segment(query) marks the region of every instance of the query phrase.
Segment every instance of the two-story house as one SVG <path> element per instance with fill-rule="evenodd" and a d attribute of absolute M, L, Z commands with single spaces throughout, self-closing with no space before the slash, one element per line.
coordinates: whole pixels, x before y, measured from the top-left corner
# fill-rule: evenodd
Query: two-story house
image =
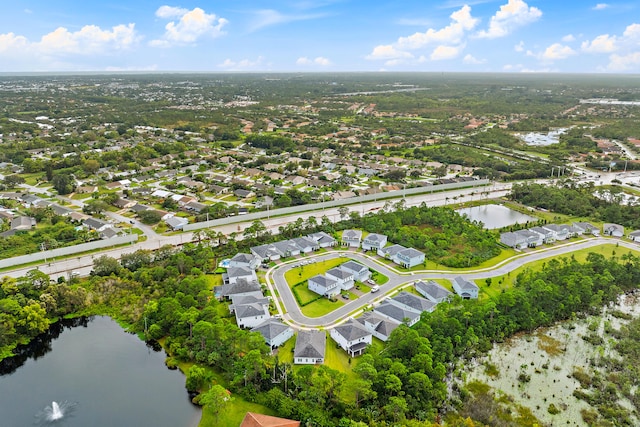
<path fill-rule="evenodd" d="M 300 330 L 297 335 L 294 350 L 294 364 L 320 364 L 324 363 L 326 344 L 326 334 L 324 331 L 312 330 Z"/>
<path fill-rule="evenodd" d="M 362 324 L 350 318 L 347 322 L 335 327 L 330 330 L 330 335 L 335 342 L 352 357 L 354 357 L 362 354 L 368 345 L 370 345 L 372 341 L 372 333 L 367 330 Z"/>
<path fill-rule="evenodd" d="M 377 252 L 380 249 L 384 247 L 387 243 L 387 236 L 385 235 L 374 233 L 370 233 L 363 239 L 362 246 L 363 250 L 367 251 L 372 250 Z"/>
<path fill-rule="evenodd" d="M 358 248 L 360 246 L 362 238 L 362 230 L 355 230 L 351 229 L 349 230 L 344 230 L 342 234 L 342 244 L 346 246 Z"/>

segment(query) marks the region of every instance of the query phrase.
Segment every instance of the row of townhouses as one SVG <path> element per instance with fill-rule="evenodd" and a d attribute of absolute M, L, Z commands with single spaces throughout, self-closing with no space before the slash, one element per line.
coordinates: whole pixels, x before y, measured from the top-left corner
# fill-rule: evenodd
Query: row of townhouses
<path fill-rule="evenodd" d="M 361 248 L 366 251 L 374 251 L 380 256 L 391 260 L 395 263 L 405 268 L 411 268 L 415 266 L 423 264 L 425 260 L 425 254 L 413 248 L 407 248 L 401 245 L 393 245 L 387 246 L 387 236 L 381 234 L 373 233 L 368 234 L 363 240 L 362 236 L 363 234 L 361 230 L 355 230 L 352 229 L 343 231 L 341 241 L 342 245 L 354 248 Z"/>

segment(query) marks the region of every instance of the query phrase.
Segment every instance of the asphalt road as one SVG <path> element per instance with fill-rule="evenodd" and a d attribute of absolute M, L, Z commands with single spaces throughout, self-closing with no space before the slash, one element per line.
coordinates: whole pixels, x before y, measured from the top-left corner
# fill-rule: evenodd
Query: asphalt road
<path fill-rule="evenodd" d="M 640 249 L 640 244 L 611 238 L 590 238 L 585 240 L 560 244 L 531 253 L 521 254 L 506 260 L 494 267 L 462 272 L 448 272 L 428 270 L 417 272 L 403 272 L 382 264 L 373 257 L 364 254 L 340 249 L 319 255 L 304 258 L 305 260 L 314 259 L 318 261 L 346 256 L 388 277 L 389 281 L 385 284 L 381 285 L 379 293 L 367 293 L 356 299 L 348 302 L 325 316 L 314 318 L 306 317 L 301 311 L 284 277 L 285 273 L 299 263 L 300 258 L 271 268 L 267 273 L 267 284 L 274 296 L 274 287 L 280 297 L 276 300 L 276 304 L 285 321 L 292 326 L 301 329 L 329 328 L 339 324 L 371 304 L 376 304 L 385 299 L 387 294 L 401 286 L 406 285 L 418 280 L 441 279 L 450 280 L 459 276 L 469 280 L 485 279 L 504 275 L 530 262 L 562 256 L 578 250 L 591 248 L 605 244 L 617 244 L 622 247 L 636 250 Z"/>

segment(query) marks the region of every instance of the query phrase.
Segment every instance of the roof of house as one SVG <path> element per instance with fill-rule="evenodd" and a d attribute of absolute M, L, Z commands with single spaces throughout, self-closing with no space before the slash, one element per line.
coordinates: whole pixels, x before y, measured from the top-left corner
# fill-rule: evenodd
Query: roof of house
<path fill-rule="evenodd" d="M 232 257 L 230 261 L 245 263 L 250 263 L 254 261 L 255 257 L 254 255 L 243 253 L 238 253 Z"/>
<path fill-rule="evenodd" d="M 248 303 L 250 304 L 234 305 L 235 311 L 238 318 L 244 318 L 258 316 L 265 314 L 265 309 L 263 305 L 259 303 Z"/>
<path fill-rule="evenodd" d="M 352 230 L 344 230 L 342 236 L 343 239 L 361 239 L 362 235 L 362 231 L 360 230 L 356 230 L 350 229 Z"/>
<path fill-rule="evenodd" d="M 229 278 L 230 277 L 238 277 L 253 276 L 255 273 L 250 269 L 243 267 L 229 267 L 226 272 Z"/>
<path fill-rule="evenodd" d="M 262 334 L 264 338 L 269 340 L 274 338 L 286 331 L 291 329 L 291 327 L 283 323 L 279 320 L 274 318 L 270 318 L 265 321 L 252 329 L 251 328 L 251 332 L 258 332 Z"/>
<path fill-rule="evenodd" d="M 342 269 L 342 268 L 357 272 L 360 272 L 364 270 L 368 270 L 369 269 L 365 266 L 359 263 L 352 260 L 351 260 L 339 266 L 341 267 L 338 267 Z"/>
<path fill-rule="evenodd" d="M 188 224 L 188 220 L 185 218 L 173 216 L 174 217 L 167 218 L 165 221 L 166 224 L 173 228 L 183 226 L 187 224 Z"/>
<path fill-rule="evenodd" d="M 424 253 L 413 248 L 407 248 L 398 252 L 397 254 L 404 257 L 411 258 L 409 259 L 424 256 Z"/>
<path fill-rule="evenodd" d="M 316 233 L 311 234 L 307 237 L 309 237 L 319 243 L 319 244 L 329 242 L 335 242 L 334 238 L 328 234 L 324 232 L 318 232 Z"/>
<path fill-rule="evenodd" d="M 416 289 L 419 289 L 436 299 L 445 298 L 453 294 L 451 292 L 434 281 L 431 280 L 426 282 L 420 281 L 416 282 L 415 285 Z"/>
<path fill-rule="evenodd" d="M 366 330 L 362 324 L 350 318 L 348 321 L 340 325 L 333 328 L 333 330 L 339 334 L 349 342 L 357 340 L 372 334 L 367 330 Z"/>
<path fill-rule="evenodd" d="M 629 234 L 630 237 L 636 237 L 640 236 L 640 230 L 636 230 L 630 233 Z"/>
<path fill-rule="evenodd" d="M 387 239 L 387 237 L 388 236 L 375 233 L 371 233 L 365 237 L 364 240 L 370 242 L 380 242 L 388 240 Z"/>
<path fill-rule="evenodd" d="M 327 277 L 323 275 L 317 275 L 309 279 L 309 281 L 312 281 L 323 287 L 327 288 L 334 287 L 337 283 L 338 282 L 334 280 Z"/>
<path fill-rule="evenodd" d="M 405 291 L 402 291 L 392 298 L 392 300 L 411 308 L 420 312 L 425 311 L 430 311 L 434 309 L 435 303 L 427 299 L 410 293 Z"/>
<path fill-rule="evenodd" d="M 468 280 L 467 280 L 460 276 L 457 276 L 457 277 L 453 279 L 454 283 L 458 285 L 458 287 L 462 290 L 476 290 L 480 288 L 474 283 Z"/>
<path fill-rule="evenodd" d="M 398 253 L 406 249 L 404 246 L 396 244 L 381 249 L 382 252 L 389 255 L 389 256 L 393 256 Z"/>
<path fill-rule="evenodd" d="M 261 290 L 260 284 L 255 281 L 248 281 L 244 279 L 238 279 L 235 283 L 231 284 L 226 284 L 221 287 L 221 292 L 222 296 L 229 296 L 242 293 L 246 293 Z"/>
<path fill-rule="evenodd" d="M 278 256 L 282 255 L 274 245 L 270 244 L 266 244 L 264 245 L 257 246 L 255 247 L 251 247 L 251 250 L 256 253 L 256 254 L 262 258 L 269 258 L 275 255 L 279 255 Z"/>
<path fill-rule="evenodd" d="M 326 342 L 326 335 L 324 331 L 312 330 L 308 331 L 304 330 L 300 330 L 297 335 L 294 353 L 294 357 L 313 358 L 324 358 Z"/>
<path fill-rule="evenodd" d="M 300 427 L 300 421 L 297 421 L 281 418 L 260 414 L 249 412 L 248 411 L 239 427 Z"/>
<path fill-rule="evenodd" d="M 309 237 L 303 236 L 302 237 L 294 238 L 290 240 L 301 249 L 317 246 L 317 242 Z"/>
<path fill-rule="evenodd" d="M 402 323 L 405 319 L 409 319 L 411 321 L 419 317 L 421 315 L 413 311 L 407 310 L 400 307 L 390 302 L 386 301 L 376 307 L 374 311 L 385 315 Z"/>
<path fill-rule="evenodd" d="M 95 218 L 90 217 L 84 220 L 83 224 L 93 229 L 98 229 L 106 225 L 108 225 L 109 224 L 105 222 Z"/>
<path fill-rule="evenodd" d="M 339 267 L 335 267 L 327 271 L 326 274 L 337 278 L 343 280 L 347 280 L 354 275 L 353 274 L 353 273 L 343 270 Z"/>
<path fill-rule="evenodd" d="M 374 311 L 370 311 L 364 313 L 361 317 L 357 319 L 362 325 L 368 324 L 372 325 L 375 331 L 385 336 L 389 336 L 401 323 L 382 316 Z"/>

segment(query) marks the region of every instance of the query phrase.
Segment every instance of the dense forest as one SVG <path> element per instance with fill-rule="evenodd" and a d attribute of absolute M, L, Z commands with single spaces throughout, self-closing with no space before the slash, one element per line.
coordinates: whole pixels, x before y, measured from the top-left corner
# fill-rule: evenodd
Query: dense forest
<path fill-rule="evenodd" d="M 632 200 L 625 200 L 622 188 L 616 186 L 605 189 L 596 189 L 592 183 L 584 184 L 577 184 L 571 181 L 566 181 L 555 187 L 531 183 L 514 185 L 509 197 L 513 200 L 529 206 L 534 206 L 567 215 L 590 218 L 595 221 L 605 221 L 609 223 L 616 223 L 632 229 L 640 229 L 640 207 Z"/>

